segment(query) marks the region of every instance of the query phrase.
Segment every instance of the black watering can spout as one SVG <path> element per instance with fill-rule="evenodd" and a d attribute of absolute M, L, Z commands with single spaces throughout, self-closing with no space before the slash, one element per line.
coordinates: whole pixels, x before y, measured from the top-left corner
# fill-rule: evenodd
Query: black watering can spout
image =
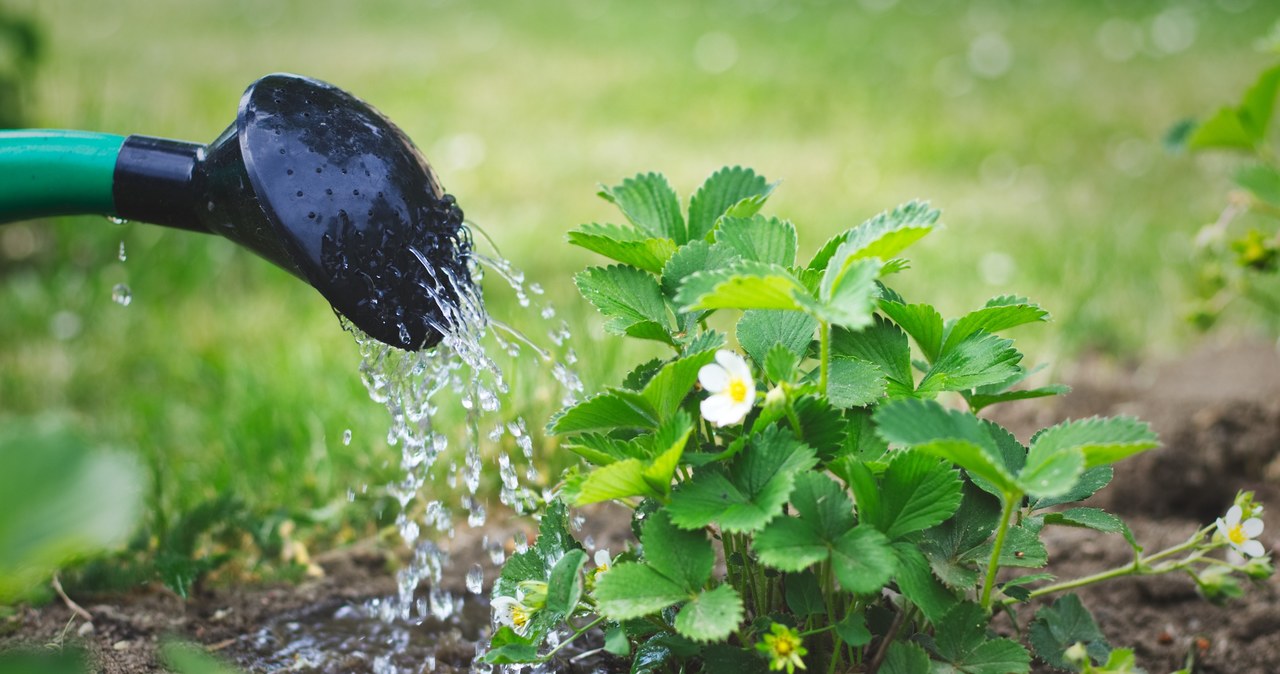
<path fill-rule="evenodd" d="M 441 307 L 459 304 L 455 283 L 468 283 L 469 240 L 456 201 L 443 191 L 432 169 L 405 134 L 374 108 L 332 85 L 296 75 L 272 74 L 255 81 L 242 96 L 236 121 L 208 146 L 143 136 L 117 137 L 49 131 L 68 156 L 98 153 L 97 164 L 105 165 L 117 138 L 111 172 L 109 203 L 93 178 L 92 161 L 82 158 L 83 183 L 72 181 L 65 189 L 77 191 L 61 198 L 45 185 L 23 192 L 20 185 L 38 154 L 59 161 L 47 148 L 33 149 L 40 132 L 0 132 L 0 222 L 38 215 L 101 212 L 122 218 L 221 235 L 244 246 L 311 284 L 357 327 L 383 343 L 410 350 L 436 345 L 451 322 Z M 20 188 L 3 187 L 11 170 Z M 22 137 L 28 149 L 15 147 Z"/>

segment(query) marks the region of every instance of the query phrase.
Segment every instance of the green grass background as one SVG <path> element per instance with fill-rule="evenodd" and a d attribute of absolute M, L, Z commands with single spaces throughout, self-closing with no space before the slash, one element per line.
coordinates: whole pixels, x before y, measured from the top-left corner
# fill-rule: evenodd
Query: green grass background
<path fill-rule="evenodd" d="M 6 0 L 8 8 L 40 20 L 47 54 L 37 74 L 31 116 L 37 125 L 210 141 L 233 119 L 240 94 L 253 79 L 275 70 L 302 73 L 334 83 L 375 104 L 415 139 L 464 208 L 529 278 L 542 284 L 575 331 L 587 390 L 616 381 L 640 353 L 602 332 L 600 319 L 572 291 L 571 273 L 598 260 L 563 243 L 565 230 L 584 222 L 618 219 L 594 189 L 640 171 L 664 171 L 685 198 L 712 171 L 725 164 L 745 164 L 782 183 L 766 210 L 797 222 L 805 255 L 829 236 L 909 198 L 926 197 L 943 209 L 947 228 L 919 245 L 897 287 L 911 300 L 936 302 L 950 316 L 1007 291 L 1029 295 L 1053 311 L 1053 325 L 1021 334 L 1032 361 L 1066 360 L 1088 350 L 1126 357 L 1177 350 L 1194 336 L 1187 324 L 1190 238 L 1223 204 L 1227 161 L 1168 156 L 1158 141 L 1172 123 L 1233 100 L 1273 58 L 1252 48 L 1280 15 L 1274 2 L 1238 0 L 1168 2 L 716 1 L 281 1 Z M 70 218 L 0 227 L 0 418 L 59 412 L 103 444 L 140 453 L 157 478 L 151 504 L 172 515 L 218 493 L 236 493 L 256 508 L 303 512 L 345 502 L 347 488 L 383 484 L 395 474 L 395 450 L 386 445 L 387 412 L 368 399 L 356 373 L 357 348 L 316 292 L 223 239 L 93 218 Z M 545 367 L 507 360 L 516 392 L 509 408 L 540 428 L 558 395 Z M 490 312 L 516 325 L 536 325 L 504 289 L 490 283 Z M 111 288 L 124 281 L 134 293 L 127 308 L 111 302 Z M 369 518 L 369 502 L 361 499 L 352 518 Z M 1253 331 L 1258 324 L 1242 318 L 1230 330 Z M 129 259 L 115 260 L 122 240 Z"/>

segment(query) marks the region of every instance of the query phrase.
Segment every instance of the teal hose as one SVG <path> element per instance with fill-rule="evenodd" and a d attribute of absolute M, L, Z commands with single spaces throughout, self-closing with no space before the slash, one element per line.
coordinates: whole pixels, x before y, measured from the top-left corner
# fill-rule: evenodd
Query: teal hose
<path fill-rule="evenodd" d="M 0 131 L 0 223 L 50 216 L 85 214 L 116 215 L 113 194 L 113 178 L 117 156 L 125 140 L 124 136 L 76 131 L 39 129 L 34 130 Z"/>

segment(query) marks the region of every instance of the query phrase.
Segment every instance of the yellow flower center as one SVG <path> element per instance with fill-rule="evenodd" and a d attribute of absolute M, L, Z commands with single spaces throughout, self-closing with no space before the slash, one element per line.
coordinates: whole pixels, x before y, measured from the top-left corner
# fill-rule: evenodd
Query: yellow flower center
<path fill-rule="evenodd" d="M 742 379 L 731 379 L 727 388 L 728 396 L 736 403 L 741 403 L 746 401 L 747 393 L 747 385 Z"/>
<path fill-rule="evenodd" d="M 1242 524 L 1238 523 L 1229 527 L 1227 533 L 1228 540 L 1237 545 L 1241 545 L 1247 541 L 1247 537 L 1244 532 Z"/>
<path fill-rule="evenodd" d="M 774 650 L 778 657 L 786 657 L 795 649 L 789 638 L 781 637 L 776 640 L 774 644 Z"/>

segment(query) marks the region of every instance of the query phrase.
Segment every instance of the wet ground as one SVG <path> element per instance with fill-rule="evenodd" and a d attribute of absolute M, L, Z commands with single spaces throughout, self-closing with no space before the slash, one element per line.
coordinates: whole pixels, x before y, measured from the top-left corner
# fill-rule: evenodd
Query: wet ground
<path fill-rule="evenodd" d="M 0 626 L 0 649 L 20 643 L 39 646 L 77 642 L 87 643 L 104 673 L 164 672 L 155 659 L 157 644 L 168 634 L 191 640 L 253 672 L 380 672 L 394 664 L 399 671 L 465 672 L 488 619 L 485 601 L 465 592 L 460 571 L 453 592 L 470 597 L 448 621 L 430 619 L 420 624 L 380 622 L 369 600 L 395 593 L 389 553 L 370 546 L 334 551 L 318 557 L 326 576 L 294 586 L 206 591 L 185 602 L 158 589 L 82 601 L 95 618 L 90 625 L 58 603 L 24 610 Z M 1280 480 L 1280 357 L 1272 345 L 1209 346 L 1183 359 L 1127 369 L 1086 359 L 1062 378 L 1074 386 L 1073 394 L 1057 400 L 1015 403 L 996 416 L 1024 439 L 1038 427 L 1066 418 L 1129 413 L 1150 421 L 1159 432 L 1165 447 L 1121 464 L 1113 484 L 1091 503 L 1121 514 L 1150 551 L 1180 541 L 1224 512 L 1238 489 L 1253 489 L 1269 507 L 1263 542 L 1274 553 L 1280 546 Z M 1140 664 L 1153 674 L 1172 671 L 1194 661 L 1196 672 L 1219 674 L 1271 674 L 1280 670 L 1280 580 L 1253 587 L 1244 599 L 1219 608 L 1204 601 L 1184 576 L 1122 580 L 1081 592 L 1112 645 L 1136 648 Z M 1123 564 L 1130 556 L 1122 539 L 1081 530 L 1057 529 L 1047 538 L 1053 572 L 1066 579 Z M 455 569 L 466 569 L 486 555 L 478 540 L 483 534 L 508 540 L 521 525 L 492 519 L 485 532 L 464 532 L 454 546 Z M 588 533 L 605 546 L 625 535 L 625 516 L 588 517 Z M 589 658 L 557 663 L 554 671 L 594 671 L 609 663 Z"/>

